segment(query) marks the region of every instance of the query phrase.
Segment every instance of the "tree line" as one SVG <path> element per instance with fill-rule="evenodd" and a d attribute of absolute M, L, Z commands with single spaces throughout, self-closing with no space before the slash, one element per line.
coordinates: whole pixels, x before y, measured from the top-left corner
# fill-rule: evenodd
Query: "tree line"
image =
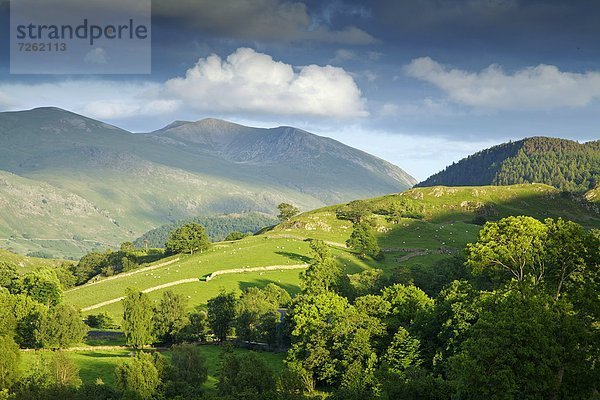
<path fill-rule="evenodd" d="M 442 171 L 432 176 L 416 186 L 432 186 L 437 185 L 456 186 L 507 185 L 527 183 L 544 183 L 555 187 L 561 190 L 581 193 L 594 188 L 600 183 L 600 141 L 595 141 L 582 144 L 573 141 L 553 138 L 539 137 L 534 137 L 515 142 L 506 143 L 481 151 L 447 167 Z"/>

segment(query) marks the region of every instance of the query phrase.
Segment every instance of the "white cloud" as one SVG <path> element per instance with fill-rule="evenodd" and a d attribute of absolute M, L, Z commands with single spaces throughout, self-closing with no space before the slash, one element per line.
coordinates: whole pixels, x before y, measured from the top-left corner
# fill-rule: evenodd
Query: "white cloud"
<path fill-rule="evenodd" d="M 187 71 L 186 76 L 168 80 L 165 85 L 165 95 L 170 98 L 178 99 L 196 109 L 206 111 L 231 112 L 255 112 L 268 114 L 347 118 L 368 116 L 364 100 L 359 89 L 351 75 L 339 67 L 310 65 L 295 68 L 291 65 L 273 60 L 271 56 L 246 48 L 239 48 L 224 60 L 214 54 L 198 61 L 196 65 Z"/>
<path fill-rule="evenodd" d="M 107 64 L 108 60 L 109 59 L 106 51 L 102 48 L 99 47 L 92 50 L 91 50 L 86 54 L 84 58 L 84 62 L 94 64 Z"/>
<path fill-rule="evenodd" d="M 173 100 L 155 100 L 147 102 L 142 101 L 128 100 L 122 101 L 118 100 L 112 101 L 93 101 L 85 105 L 81 111 L 84 115 L 99 119 L 121 119 L 136 116 L 150 116 L 168 114 L 175 112 L 180 106 L 180 102 Z"/>
<path fill-rule="evenodd" d="M 373 42 L 374 38 L 366 32 L 352 26 L 342 30 L 332 30 L 323 24 L 313 28 L 313 20 L 309 14 L 305 3 L 292 1 L 272 0 L 176 0 L 172 1 L 153 1 L 153 15 L 178 19 L 201 30 L 230 37 L 254 40 L 279 41 L 316 41 L 349 44 L 368 44 Z"/>
<path fill-rule="evenodd" d="M 71 110 L 98 119 L 123 119 L 135 117 L 167 115 L 182 112 L 197 114 L 239 113 L 330 118 L 350 118 L 367 116 L 366 102 L 352 76 L 342 68 L 312 65 L 297 67 L 274 60 L 268 55 L 246 48 L 240 48 L 223 60 L 215 54 L 201 60 L 183 76 L 163 82 L 90 80 L 72 80 L 29 84 L 0 82 L 0 109 L 25 109 L 44 106 L 55 106 Z"/>
<path fill-rule="evenodd" d="M 509 110 L 545 110 L 563 107 L 583 107 L 600 97 L 600 72 L 593 71 L 582 73 L 565 72 L 561 71 L 555 66 L 542 64 L 517 71 L 512 74 L 507 74 L 499 65 L 492 65 L 479 72 L 469 72 L 458 69 L 450 69 L 427 57 L 415 59 L 406 67 L 406 71 L 409 76 L 428 82 L 443 90 L 453 101 L 470 106 L 490 109 Z"/>
<path fill-rule="evenodd" d="M 175 111 L 178 106 L 178 101 L 170 99 L 160 99 L 155 96 L 162 88 L 161 84 L 146 82 L 128 82 L 97 80 L 66 80 L 68 81 L 32 84 L 12 83 L 0 83 L 0 107 L 7 109 L 26 109 L 45 106 L 55 106 L 81 113 L 92 118 L 107 119 L 117 119 L 140 116 L 163 114 Z M 2 100 L 2 93 L 6 93 L 7 105 Z"/>

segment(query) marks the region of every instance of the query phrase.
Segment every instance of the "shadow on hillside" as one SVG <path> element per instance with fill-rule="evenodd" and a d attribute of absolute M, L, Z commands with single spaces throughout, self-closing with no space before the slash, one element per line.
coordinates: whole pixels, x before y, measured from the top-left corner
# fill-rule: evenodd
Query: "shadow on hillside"
<path fill-rule="evenodd" d="M 413 222 L 397 225 L 390 231 L 377 234 L 381 248 L 396 248 L 400 250 L 411 247 L 429 249 L 449 254 L 453 251 L 461 251 L 466 243 L 475 240 L 475 235 L 486 221 L 496 221 L 509 216 L 530 216 L 542 221 L 547 218 L 561 218 L 570 220 L 589 228 L 600 228 L 600 215 L 595 208 L 579 196 L 567 193 L 541 191 L 538 185 L 521 187 L 458 188 L 455 195 L 452 188 L 440 188 L 441 195 L 437 196 L 426 195 L 425 199 L 415 198 L 416 202 L 424 205 L 426 216 L 424 220 L 406 220 Z M 440 230 L 441 225 L 433 224 L 444 224 L 444 231 Z M 511 199 L 500 199 L 510 195 Z M 468 224 L 457 226 L 456 223 Z M 453 230 L 452 235 L 447 233 Z"/>
<path fill-rule="evenodd" d="M 594 227 L 600 227 L 600 214 L 593 210 L 591 205 L 584 200 L 581 196 L 565 192 L 547 192 L 537 191 L 536 186 L 533 185 L 524 189 L 503 187 L 491 187 L 490 194 L 494 188 L 501 188 L 506 193 L 517 194 L 518 196 L 509 200 L 486 199 L 485 188 L 473 188 L 473 194 L 466 205 L 464 199 L 458 198 L 452 202 L 452 195 L 443 195 L 448 199 L 448 203 L 443 207 L 445 211 L 432 218 L 427 218 L 431 222 L 439 222 L 454 221 L 471 222 L 477 216 L 482 216 L 488 220 L 498 220 L 509 216 L 522 215 L 530 216 L 540 220 L 547 218 L 557 218 L 561 217 L 581 224 L 589 228 Z M 474 209 L 473 204 L 481 202 L 485 206 Z M 476 192 L 484 193 L 480 195 L 475 195 Z M 529 192 L 523 193 L 526 189 Z"/>
<path fill-rule="evenodd" d="M 285 256 L 294 261 L 300 263 L 309 263 L 311 260 L 311 258 L 307 256 L 301 254 L 289 252 L 281 251 L 276 251 L 275 254 Z"/>

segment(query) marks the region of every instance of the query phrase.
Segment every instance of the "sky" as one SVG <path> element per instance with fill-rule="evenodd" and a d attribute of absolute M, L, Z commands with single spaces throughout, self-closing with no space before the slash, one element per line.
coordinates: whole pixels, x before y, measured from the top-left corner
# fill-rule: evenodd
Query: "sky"
<path fill-rule="evenodd" d="M 152 0 L 150 73 L 129 74 L 10 74 L 9 40 L 0 40 L 0 111 L 24 110 L 42 106 L 57 106 L 137 132 L 157 130 L 175 120 L 196 120 L 213 117 L 258 127 L 292 126 L 335 139 L 388 160 L 421 180 L 474 152 L 502 142 L 534 136 L 551 136 L 583 141 L 600 139 L 600 7 L 599 1 L 475 0 L 384 0 L 362 1 L 340 0 L 308 1 L 263 0 Z M 10 35 L 9 0 L 0 0 L 0 39 Z M 85 57 L 101 70 L 110 66 L 111 54 L 96 48 Z M 117 15 L 127 1 L 105 0 L 106 7 Z"/>

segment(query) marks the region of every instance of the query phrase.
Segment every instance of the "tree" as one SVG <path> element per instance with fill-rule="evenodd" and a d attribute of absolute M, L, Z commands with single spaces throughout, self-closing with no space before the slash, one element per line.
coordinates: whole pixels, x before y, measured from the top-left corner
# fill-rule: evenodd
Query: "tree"
<path fill-rule="evenodd" d="M 13 294 L 16 288 L 16 285 L 19 279 L 19 275 L 17 271 L 17 267 L 12 263 L 5 262 L 0 260 L 0 287 L 3 287 L 7 289 Z"/>
<path fill-rule="evenodd" d="M 382 258 L 382 254 L 370 224 L 366 222 L 356 222 L 349 239 L 346 242 L 346 246 L 359 252 L 359 257 L 364 258 L 367 254 L 375 258 Z"/>
<path fill-rule="evenodd" d="M 12 337 L 15 335 L 15 331 L 17 322 L 14 313 L 10 311 L 12 311 L 15 301 L 15 296 L 11 295 L 6 288 L 0 287 L 0 310 L 4 311 L 0 313 L 0 336 L 4 336 L 4 335 Z"/>
<path fill-rule="evenodd" d="M 266 295 L 264 291 L 256 287 L 249 287 L 242 295 L 237 304 L 238 306 L 236 322 L 236 333 L 239 339 L 246 341 L 258 341 L 262 339 L 259 329 L 259 325 L 262 317 L 266 314 L 277 314 L 277 304 L 271 301 Z"/>
<path fill-rule="evenodd" d="M 341 278 L 342 269 L 331 255 L 329 248 L 322 240 L 312 240 L 310 243 L 312 261 L 307 269 L 301 273 L 301 281 L 303 290 L 307 293 L 319 293 L 333 289 Z"/>
<path fill-rule="evenodd" d="M 153 309 L 152 304 L 147 295 L 139 291 L 128 288 L 126 291 L 126 295 L 123 301 L 123 308 L 124 310 L 122 327 L 127 340 L 127 344 L 137 350 L 141 349 L 146 345 L 151 344 L 154 339 L 153 332 Z"/>
<path fill-rule="evenodd" d="M 343 294 L 350 299 L 355 299 L 355 298 L 371 294 L 378 294 L 387 282 L 387 280 L 384 275 L 384 271 L 379 269 L 368 269 L 356 274 L 348 275 L 345 280 L 345 284 L 343 286 Z"/>
<path fill-rule="evenodd" d="M 187 386 L 186 390 L 182 390 L 182 392 L 193 392 L 200 393 L 202 384 L 208 379 L 208 370 L 205 359 L 201 352 L 199 347 L 191 344 L 180 344 L 172 347 L 172 355 L 173 379 L 178 385 Z"/>
<path fill-rule="evenodd" d="M 48 307 L 41 304 L 34 300 L 30 297 L 23 294 L 11 295 L 12 303 L 11 309 L 16 321 L 15 340 L 21 347 L 28 348 L 39 347 L 36 337 L 36 332 L 37 328 L 48 311 Z"/>
<path fill-rule="evenodd" d="M 157 369 L 153 362 L 153 358 L 150 354 L 143 352 L 139 352 L 129 361 L 117 366 L 115 369 L 116 385 L 119 391 L 123 393 L 125 399 L 135 399 L 144 400 L 153 398 L 160 383 L 159 374 Z"/>
<path fill-rule="evenodd" d="M 268 283 L 262 290 L 266 297 L 269 302 L 279 307 L 287 307 L 290 303 L 292 299 L 290 295 L 286 290 L 279 286 L 273 283 Z"/>
<path fill-rule="evenodd" d="M 47 306 L 52 306 L 58 304 L 61 300 L 62 295 L 61 284 L 53 271 L 45 269 L 40 271 L 32 272 L 22 275 L 17 283 L 18 292 L 29 296 L 36 301 Z"/>
<path fill-rule="evenodd" d="M 129 241 L 121 243 L 120 248 L 120 252 L 127 254 L 127 253 L 131 253 L 135 251 L 135 247 L 133 243 Z"/>
<path fill-rule="evenodd" d="M 75 275 L 77 284 L 79 285 L 84 283 L 93 277 L 100 274 L 103 268 L 107 266 L 108 258 L 108 254 L 106 253 L 91 252 L 85 255 L 79 260 L 78 264 L 74 267 L 73 274 Z"/>
<path fill-rule="evenodd" d="M 464 341 L 468 338 L 471 327 L 478 319 L 481 311 L 480 294 L 468 281 L 453 281 L 441 291 L 435 301 L 434 307 L 428 309 L 417 318 L 412 330 L 417 333 L 422 342 L 422 353 L 426 362 L 435 362 L 436 370 L 445 369 L 448 358 L 456 353 Z"/>
<path fill-rule="evenodd" d="M 73 273 L 73 265 L 69 263 L 65 262 L 58 266 L 53 269 L 56 276 L 60 283 L 62 290 L 67 290 L 74 287 L 77 283 L 77 279 Z"/>
<path fill-rule="evenodd" d="M 20 354 L 19 349 L 12 337 L 5 335 L 0 335 L 0 392 L 4 389 L 10 389 L 15 382 L 19 379 L 20 371 Z"/>
<path fill-rule="evenodd" d="M 211 328 L 218 341 L 223 342 L 231 332 L 235 322 L 237 303 L 237 296 L 233 293 L 227 293 L 223 291 L 218 295 L 207 302 L 208 314 L 208 319 Z"/>
<path fill-rule="evenodd" d="M 164 343 L 174 343 L 178 335 L 188 323 L 186 314 L 187 304 L 187 300 L 181 295 L 175 294 L 171 291 L 167 291 L 163 293 L 162 298 L 154 311 L 154 322 L 155 336 Z"/>
<path fill-rule="evenodd" d="M 362 368 L 363 374 L 362 378 L 369 386 L 373 384 L 374 365 L 376 358 L 374 345 L 378 337 L 382 337 L 385 332 L 384 326 L 378 318 L 366 314 L 348 303 L 348 300 L 332 292 L 325 292 L 314 295 L 304 294 L 298 297 L 291 312 L 292 328 L 292 347 L 288 352 L 287 363 L 299 363 L 303 370 L 308 372 L 312 380 L 330 385 L 354 382 L 353 373 Z"/>
<path fill-rule="evenodd" d="M 536 399 L 541 398 L 552 399 L 563 398 L 574 399 L 593 398 L 593 393 L 597 391 L 597 372 L 593 364 L 597 353 L 596 345 L 588 340 L 593 329 L 577 316 L 572 314 L 567 303 L 553 300 L 550 296 L 529 293 L 526 297 L 518 291 L 491 293 L 483 308 L 484 312 L 472 328 L 459 353 L 450 359 L 450 376 L 457 389 L 457 398 L 466 399 Z"/>
<path fill-rule="evenodd" d="M 84 338 L 87 333 L 87 327 L 83 321 L 80 312 L 71 305 L 61 304 L 51 308 L 38 320 L 38 324 L 35 330 L 35 336 L 38 343 L 42 348 L 61 349 L 66 348 L 78 343 L 82 343 Z"/>
<path fill-rule="evenodd" d="M 388 319 L 388 327 L 395 331 L 401 326 L 405 328 L 409 328 L 415 320 L 418 314 L 424 312 L 432 307 L 434 303 L 432 299 L 428 296 L 420 289 L 412 285 L 396 284 L 385 288 L 382 292 L 383 299 L 390 303 L 391 307 Z"/>
<path fill-rule="evenodd" d="M 338 219 L 344 220 L 348 220 L 354 223 L 360 223 L 368 216 L 372 213 L 372 206 L 367 201 L 361 200 L 356 200 L 351 202 L 346 205 L 341 207 L 336 210 L 336 215 Z"/>
<path fill-rule="evenodd" d="M 419 349 L 420 345 L 420 341 L 416 338 L 411 336 L 407 330 L 402 327 L 399 327 L 383 357 L 387 368 L 399 375 L 403 375 L 410 367 L 417 366 L 421 363 L 421 358 Z"/>
<path fill-rule="evenodd" d="M 286 203 L 282 203 L 277 206 L 277 207 L 279 211 L 278 218 L 281 222 L 285 222 L 289 220 L 300 212 L 300 210 L 294 206 L 290 204 Z"/>
<path fill-rule="evenodd" d="M 252 352 L 238 355 L 229 349 L 222 354 L 221 362 L 219 368 L 219 380 L 217 387 L 219 394 L 236 398 L 253 398 L 273 392 L 275 388 L 275 381 L 273 372 L 264 361 Z"/>
<path fill-rule="evenodd" d="M 244 238 L 249 235 L 238 231 L 234 231 L 227 234 L 227 235 L 224 240 L 227 241 L 235 241 L 240 240 Z"/>
<path fill-rule="evenodd" d="M 76 393 L 82 382 L 79 374 L 79 370 L 71 358 L 64 352 L 58 351 L 50 353 L 44 353 L 35 358 L 30 368 L 30 372 L 26 378 L 22 380 L 15 391 L 16 398 L 21 399 L 35 400 L 68 399 L 74 398 Z"/>
<path fill-rule="evenodd" d="M 79 369 L 71 358 L 64 352 L 58 351 L 59 352 L 54 352 L 50 360 L 49 369 L 54 384 L 59 387 L 79 387 L 82 382 L 79 373 Z"/>
<path fill-rule="evenodd" d="M 548 285 L 552 285 L 555 299 L 559 298 L 565 286 L 571 286 L 575 283 L 592 279 L 589 275 L 596 269 L 600 258 L 600 240 L 591 233 L 587 233 L 581 225 L 559 218 L 558 220 L 546 219 L 545 224 L 548 228 L 547 241 L 545 246 L 546 254 L 546 280 Z"/>
<path fill-rule="evenodd" d="M 505 280 L 512 278 L 520 282 L 524 281 L 526 277 L 531 277 L 537 285 L 545 274 L 545 261 L 544 253 L 548 229 L 546 225 L 531 217 L 520 216 L 506 218 L 494 223 L 488 222 L 480 232 L 477 243 L 467 245 L 467 263 L 473 270 L 474 274 L 480 274 L 487 270 Z"/>
<path fill-rule="evenodd" d="M 167 251 L 171 253 L 188 253 L 192 254 L 195 252 L 207 250 L 210 246 L 210 242 L 203 226 L 197 223 L 192 222 L 184 225 L 172 231 L 165 245 Z"/>
<path fill-rule="evenodd" d="M 179 335 L 179 340 L 187 342 L 204 342 L 208 334 L 209 328 L 208 317 L 207 312 L 197 307 L 195 310 L 189 313 L 187 318 L 188 322 Z"/>

